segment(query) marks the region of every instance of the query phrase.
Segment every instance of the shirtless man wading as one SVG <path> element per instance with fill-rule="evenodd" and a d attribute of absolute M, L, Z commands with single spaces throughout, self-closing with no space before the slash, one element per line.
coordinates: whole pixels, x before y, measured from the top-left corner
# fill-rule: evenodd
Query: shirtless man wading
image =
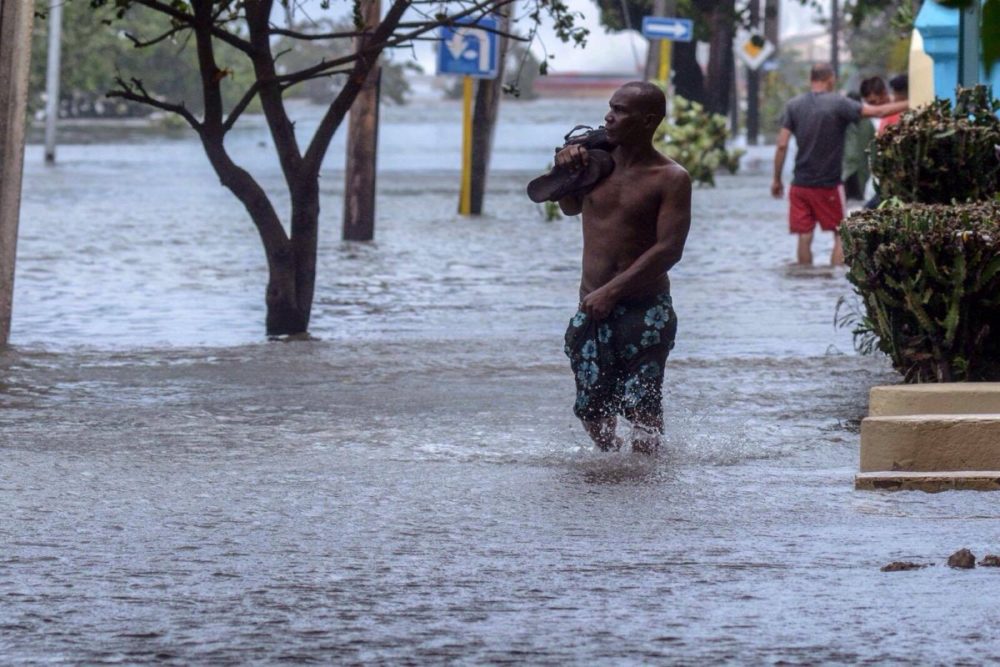
<path fill-rule="evenodd" d="M 617 450 L 622 444 L 615 434 L 618 414 L 633 423 L 632 449 L 649 454 L 657 448 L 663 428 L 662 389 L 665 362 L 674 342 L 678 322 L 672 307 L 667 271 L 680 260 L 690 225 L 691 178 L 681 166 L 653 149 L 652 136 L 665 115 L 665 96 L 659 88 L 649 83 L 631 81 L 613 94 L 605 120 L 615 165 L 613 172 L 586 195 L 565 197 L 558 202 L 565 215 L 582 214 L 584 240 L 579 310 L 571 321 L 566 334 L 566 351 L 576 378 L 577 395 L 574 411 L 600 450 Z M 586 148 L 572 144 L 556 154 L 555 165 L 577 169 L 584 167 L 588 160 Z"/>

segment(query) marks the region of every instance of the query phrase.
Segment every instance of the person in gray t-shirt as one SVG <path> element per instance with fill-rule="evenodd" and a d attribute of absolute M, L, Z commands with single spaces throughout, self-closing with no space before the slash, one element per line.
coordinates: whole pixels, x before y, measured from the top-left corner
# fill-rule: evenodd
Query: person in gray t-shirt
<path fill-rule="evenodd" d="M 843 252 L 837 228 L 844 216 L 843 193 L 841 177 L 845 132 L 849 125 L 863 117 L 881 117 L 906 110 L 906 101 L 875 106 L 863 104 L 834 93 L 836 78 L 830 64 L 821 63 L 813 66 L 810 75 L 810 92 L 795 97 L 786 104 L 782 117 L 777 143 L 771 192 L 774 197 L 782 198 L 784 194 L 782 175 L 790 137 L 794 134 L 797 145 L 792 186 L 789 192 L 789 221 L 791 233 L 798 234 L 797 260 L 799 264 L 812 265 L 811 246 L 815 226 L 818 222 L 823 230 L 833 232 L 835 241 L 830 264 L 843 264 Z"/>

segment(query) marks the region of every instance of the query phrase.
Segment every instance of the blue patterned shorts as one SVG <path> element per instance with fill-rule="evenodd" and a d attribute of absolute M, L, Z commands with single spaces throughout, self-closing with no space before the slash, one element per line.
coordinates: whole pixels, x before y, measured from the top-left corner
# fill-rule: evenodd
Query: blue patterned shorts
<path fill-rule="evenodd" d="M 633 303 L 618 305 L 605 320 L 597 321 L 580 311 L 571 320 L 565 336 L 565 349 L 575 376 L 577 392 L 574 413 L 582 420 L 595 421 L 619 414 L 634 422 L 638 416 L 645 425 L 662 425 L 662 386 L 665 362 L 674 344 L 678 322 L 668 292 Z"/>

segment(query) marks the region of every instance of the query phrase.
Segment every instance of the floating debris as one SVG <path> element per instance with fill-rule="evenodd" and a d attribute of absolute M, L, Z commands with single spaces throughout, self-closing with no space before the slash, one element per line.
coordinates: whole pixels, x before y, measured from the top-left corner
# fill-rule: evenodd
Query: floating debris
<path fill-rule="evenodd" d="M 948 565 L 953 568 L 970 569 L 975 567 L 975 555 L 968 549 L 963 548 L 951 555 L 948 559 Z"/>
<path fill-rule="evenodd" d="M 882 567 L 879 571 L 886 572 L 894 572 L 921 569 L 928 566 L 925 564 L 921 564 L 903 561 L 894 561 Z"/>

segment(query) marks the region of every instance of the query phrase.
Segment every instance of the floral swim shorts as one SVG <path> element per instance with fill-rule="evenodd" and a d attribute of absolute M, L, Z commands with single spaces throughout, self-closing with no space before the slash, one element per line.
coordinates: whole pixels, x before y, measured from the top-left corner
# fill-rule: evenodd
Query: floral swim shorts
<path fill-rule="evenodd" d="M 572 318 L 565 336 L 565 350 L 574 371 L 577 391 L 574 413 L 582 420 L 595 421 L 619 414 L 634 422 L 638 416 L 644 424 L 662 426 L 662 384 L 665 362 L 673 346 L 678 322 L 668 292 L 633 303 L 618 305 L 605 320 L 597 321 L 580 311 Z"/>

